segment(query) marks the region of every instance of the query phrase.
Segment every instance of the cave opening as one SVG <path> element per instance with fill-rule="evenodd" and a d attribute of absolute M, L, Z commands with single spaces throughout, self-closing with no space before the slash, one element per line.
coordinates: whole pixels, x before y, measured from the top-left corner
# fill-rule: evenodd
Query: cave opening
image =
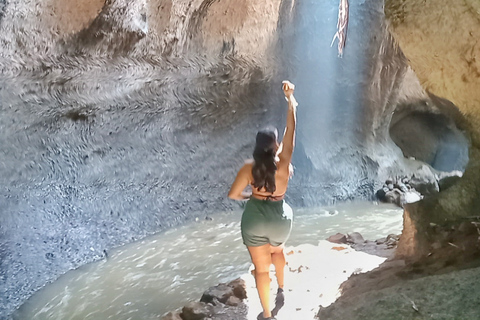
<path fill-rule="evenodd" d="M 405 106 L 405 105 L 398 107 L 399 111 L 395 112 L 391 120 L 389 132 L 390 136 L 397 146 L 402 150 L 403 154 L 406 158 L 412 158 L 426 163 L 439 171 L 447 172 L 456 171 L 464 172 L 469 159 L 468 155 L 470 142 L 465 132 L 458 128 L 454 120 L 445 114 L 431 108 L 418 108 L 418 105 L 425 106 L 429 106 L 428 102 L 424 102 Z"/>

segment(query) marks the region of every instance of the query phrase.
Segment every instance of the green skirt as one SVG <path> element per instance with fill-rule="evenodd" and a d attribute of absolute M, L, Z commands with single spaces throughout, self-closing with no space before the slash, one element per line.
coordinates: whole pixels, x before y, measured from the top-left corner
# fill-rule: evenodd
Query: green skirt
<path fill-rule="evenodd" d="M 247 202 L 242 216 L 241 225 L 241 230 L 243 242 L 246 246 L 251 246 L 255 247 L 264 245 L 269 243 L 273 246 L 278 246 L 284 244 L 289 237 L 292 228 L 293 212 L 290 206 L 283 200 L 278 201 L 260 200 L 252 197 Z"/>

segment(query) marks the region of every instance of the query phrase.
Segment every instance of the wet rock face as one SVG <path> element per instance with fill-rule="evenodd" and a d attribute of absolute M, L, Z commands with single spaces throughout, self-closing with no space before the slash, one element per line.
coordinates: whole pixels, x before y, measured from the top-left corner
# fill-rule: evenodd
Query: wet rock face
<path fill-rule="evenodd" d="M 480 177 L 480 93 L 477 88 L 480 84 L 479 62 L 478 57 L 480 49 L 476 40 L 479 30 L 479 6 L 477 1 L 438 1 L 433 4 L 415 0 L 403 1 L 390 0 L 385 2 L 385 13 L 390 22 L 390 29 L 400 45 L 423 88 L 428 91 L 428 97 L 441 112 L 426 121 L 410 116 L 409 118 L 419 124 L 422 128 L 417 132 L 422 134 L 421 142 L 430 141 L 432 147 L 420 153 L 412 148 L 404 145 L 404 152 L 416 153 L 437 167 L 444 167 L 446 160 L 457 161 L 463 158 L 465 144 L 451 124 L 438 131 L 439 120 L 446 121 L 441 115 L 449 114 L 454 121 L 457 128 L 467 131 L 471 146 L 468 152 L 468 163 L 462 178 L 452 184 L 446 179 L 442 185 L 448 189 L 433 198 L 412 205 L 404 229 L 410 230 L 407 235 L 400 240 L 400 247 L 413 256 L 424 254 L 429 245 L 428 227 L 431 222 L 449 223 L 454 224 L 461 220 L 478 214 L 480 206 L 478 198 L 480 191 L 479 185 Z M 455 105 L 464 117 L 463 121 L 458 121 L 459 117 L 449 107 L 451 103 Z M 441 9 L 444 5 L 449 7 L 448 13 Z M 409 124 L 402 127 L 408 132 Z M 397 134 L 397 140 L 401 139 L 401 134 Z M 392 126 L 393 132 L 397 130 Z"/>
<path fill-rule="evenodd" d="M 0 22 L 3 17 L 6 3 L 6 0 L 2 0 L 1 2 L 0 0 Z"/>
<path fill-rule="evenodd" d="M 296 82 L 300 105 L 298 117 L 299 129 L 295 159 L 296 173 L 289 190 L 288 201 L 298 205 L 313 205 L 356 198 L 372 198 L 376 182 L 386 177 L 381 171 L 397 167 L 402 156 L 388 138 L 390 118 L 402 93 L 407 66 L 405 57 L 387 30 L 383 15 L 383 0 L 351 4 L 352 16 L 345 54 L 341 60 L 329 45 L 335 31 L 338 3 L 311 1 L 217 1 L 206 0 L 156 1 L 93 0 L 89 1 L 30 0 L 23 2 L 0 2 L 0 71 L 0 146 L 0 215 L 1 247 L 0 317 L 9 314 L 34 292 L 63 273 L 95 260 L 103 259 L 110 248 L 129 242 L 189 220 L 199 211 L 213 213 L 235 207 L 226 198 L 226 193 L 238 167 L 252 153 L 255 131 L 267 123 L 282 129 L 285 103 L 278 85 L 285 77 Z M 386 161 L 382 153 L 391 151 L 392 155 Z M 324 15 L 320 20 L 314 12 Z"/>
<path fill-rule="evenodd" d="M 295 62 L 297 90 L 303 99 L 300 103 L 298 117 L 299 122 L 296 147 L 293 157 L 293 162 L 296 168 L 295 175 L 289 186 L 289 194 L 294 205 L 301 206 L 309 206 L 357 198 L 370 199 L 375 191 L 376 181 L 372 178 L 380 175 L 381 168 L 389 167 L 401 156 L 392 149 L 396 149 L 387 138 L 389 118 L 396 105 L 400 89 L 407 67 L 406 59 L 384 26 L 382 2 L 350 3 L 352 12 L 357 12 L 350 15 L 348 39 L 349 48 L 340 59 L 337 52 L 326 49 L 324 40 L 312 41 L 312 39 L 328 39 L 336 30 L 331 28 L 328 17 L 337 16 L 337 9 L 324 2 L 305 1 L 296 5 L 296 13 L 303 17 L 294 22 L 292 28 L 295 32 L 289 41 L 292 45 L 287 55 Z M 381 154 L 391 150 L 392 157 L 385 161 Z M 309 190 L 320 190 L 313 193 Z"/>
<path fill-rule="evenodd" d="M 391 22 L 391 30 L 404 52 L 424 89 L 455 104 L 467 117 L 468 123 L 478 123 L 480 111 L 479 105 L 480 93 L 477 89 L 480 79 L 478 55 L 480 51 L 480 47 L 474 39 L 479 39 L 479 7 L 478 2 L 473 0 L 459 1 L 451 1 L 443 0 L 432 3 L 426 3 L 420 0 L 401 1 L 389 0 L 385 2 L 385 11 L 387 19 Z M 478 141 L 479 125 L 470 127 L 475 138 L 473 140 Z M 449 7 L 448 13 L 441 9 L 445 5 Z"/>
<path fill-rule="evenodd" d="M 109 54 L 116 55 L 128 55 L 135 47 L 137 43 L 147 35 L 148 27 L 146 5 L 146 1 L 134 1 L 136 2 L 116 0 L 118 1 L 107 1 L 99 15 L 94 19 L 88 27 L 82 30 L 65 43 L 65 49 L 69 55 L 76 55 L 85 54 L 86 52 L 106 50 Z"/>
<path fill-rule="evenodd" d="M 219 37 L 209 43 L 209 55 L 198 54 L 202 44 L 196 42 L 187 47 L 191 34 L 187 30 L 192 16 L 204 5 L 202 1 L 147 3 L 140 1 L 94 1 L 78 3 L 68 1 L 30 2 L 7 5 L 1 27 L 0 128 L 1 161 L 0 170 L 0 210 L 1 254 L 0 319 L 9 314 L 34 292 L 63 273 L 92 261 L 103 259 L 110 249 L 189 220 L 199 213 L 213 213 L 231 209 L 234 205 L 226 199 L 226 193 L 238 167 L 251 152 L 254 135 L 259 126 L 272 118 L 266 106 L 279 104 L 281 91 L 279 85 L 272 101 L 267 98 L 271 90 L 269 79 L 274 70 L 266 67 L 259 55 L 239 57 L 232 56 L 241 46 L 222 55 L 223 39 Z M 238 39 L 246 32 L 267 47 L 273 34 L 263 35 L 264 31 L 274 28 L 278 19 L 273 12 L 269 19 L 259 20 L 257 16 L 245 13 L 244 21 L 255 16 L 259 25 L 233 31 L 229 36 Z M 249 6 L 249 10 L 276 5 L 269 1 Z M 204 9 L 210 19 L 228 23 L 225 19 L 216 19 L 215 14 Z M 258 47 L 251 47 L 249 53 L 255 52 Z"/>

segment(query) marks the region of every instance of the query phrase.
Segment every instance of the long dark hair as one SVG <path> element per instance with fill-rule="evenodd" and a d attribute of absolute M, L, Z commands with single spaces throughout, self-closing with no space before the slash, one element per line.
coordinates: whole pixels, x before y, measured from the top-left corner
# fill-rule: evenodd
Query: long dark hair
<path fill-rule="evenodd" d="M 275 127 L 268 127 L 257 132 L 255 149 L 253 153 L 254 163 L 252 169 L 253 181 L 254 181 L 253 185 L 259 192 L 263 187 L 267 192 L 272 193 L 276 190 L 275 175 L 277 168 L 275 159 L 277 148 L 277 139 L 278 133 Z"/>

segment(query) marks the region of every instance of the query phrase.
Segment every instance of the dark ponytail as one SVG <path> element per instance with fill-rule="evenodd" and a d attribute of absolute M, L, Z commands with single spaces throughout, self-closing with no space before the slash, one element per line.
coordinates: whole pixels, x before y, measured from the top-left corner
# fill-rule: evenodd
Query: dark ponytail
<path fill-rule="evenodd" d="M 252 169 L 253 181 L 254 181 L 253 185 L 259 192 L 263 187 L 267 192 L 272 193 L 276 190 L 275 175 L 277 168 L 275 159 L 277 148 L 277 130 L 274 128 L 267 128 L 258 132 L 256 138 L 256 145 L 253 153 L 254 163 Z"/>

